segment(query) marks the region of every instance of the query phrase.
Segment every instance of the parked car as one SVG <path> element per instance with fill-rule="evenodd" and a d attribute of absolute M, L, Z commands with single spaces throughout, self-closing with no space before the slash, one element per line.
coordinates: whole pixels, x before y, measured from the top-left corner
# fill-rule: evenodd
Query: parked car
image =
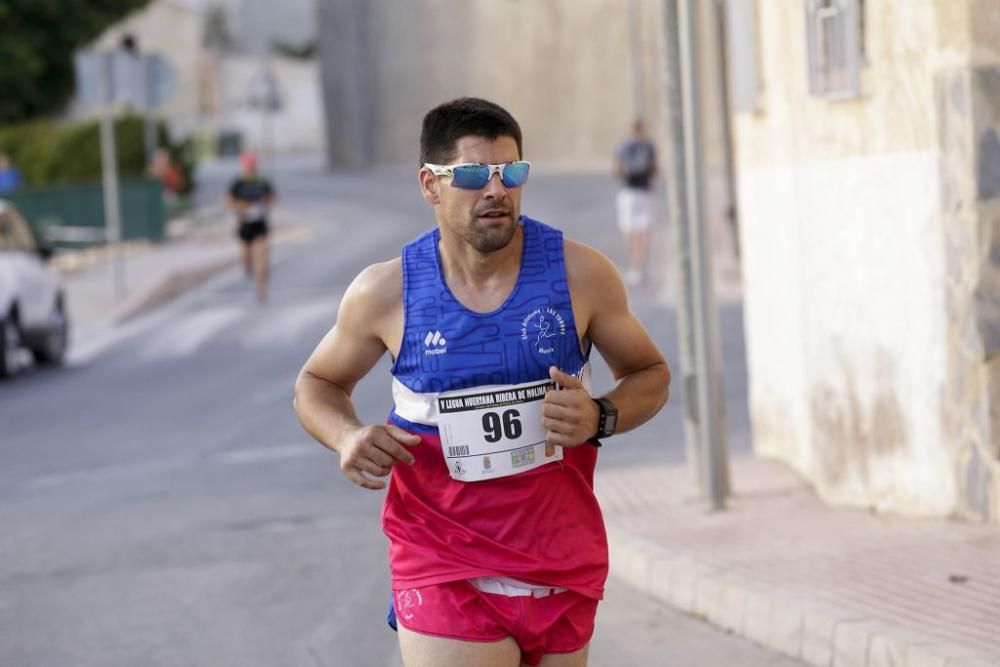
<path fill-rule="evenodd" d="M 25 220 L 9 202 L 0 199 L 0 377 L 9 377 L 18 373 L 28 350 L 40 364 L 61 364 L 66 353 L 69 327 L 65 297 L 58 275 L 47 263 L 52 254 L 51 248 L 38 242 Z"/>

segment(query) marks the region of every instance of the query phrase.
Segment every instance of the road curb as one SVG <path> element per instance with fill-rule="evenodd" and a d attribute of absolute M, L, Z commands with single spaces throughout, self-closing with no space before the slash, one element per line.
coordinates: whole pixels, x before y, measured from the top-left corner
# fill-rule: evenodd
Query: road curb
<path fill-rule="evenodd" d="M 116 325 L 124 324 L 169 303 L 183 293 L 199 286 L 215 275 L 238 264 L 238 259 L 234 257 L 229 257 L 199 266 L 178 270 L 171 273 L 158 283 L 136 298 L 134 302 L 125 305 L 119 313 L 113 318 Z"/>
<path fill-rule="evenodd" d="M 649 540 L 610 526 L 608 530 L 612 575 L 670 606 L 790 657 L 818 667 L 985 667 L 996 664 L 977 658 L 961 645 L 934 642 L 909 629 L 867 618 L 856 610 L 799 600 L 759 586 L 750 581 L 702 565 L 689 558 L 673 553 Z"/>

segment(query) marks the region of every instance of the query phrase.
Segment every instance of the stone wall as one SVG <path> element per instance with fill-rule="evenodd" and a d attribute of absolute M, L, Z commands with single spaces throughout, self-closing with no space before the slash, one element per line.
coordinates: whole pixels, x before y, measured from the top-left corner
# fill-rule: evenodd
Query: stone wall
<path fill-rule="evenodd" d="M 942 416 L 956 452 L 956 464 L 960 494 L 958 500 L 960 512 L 971 517 L 1000 517 L 1000 67 L 957 68 L 937 75 L 937 105 L 939 110 L 942 157 L 941 179 L 943 184 L 942 221 L 945 235 L 946 301 L 948 320 L 948 385 L 942 397 Z"/>
<path fill-rule="evenodd" d="M 802 3 L 759 3 L 764 89 L 759 112 L 737 117 L 737 142 L 752 420 L 757 451 L 793 463 L 829 501 L 911 514 L 1000 518 L 997 339 L 1000 335 L 998 216 L 997 134 L 1000 4 L 978 0 L 922 0 L 906 3 L 865 1 L 865 64 L 859 98 L 835 101 L 809 96 Z"/>

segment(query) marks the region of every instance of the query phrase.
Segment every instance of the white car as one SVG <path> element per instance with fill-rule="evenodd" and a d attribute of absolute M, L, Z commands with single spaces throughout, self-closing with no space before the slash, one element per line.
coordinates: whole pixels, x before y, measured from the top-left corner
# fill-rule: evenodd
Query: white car
<path fill-rule="evenodd" d="M 47 263 L 52 251 L 48 247 L 39 245 L 27 223 L 10 203 L 0 199 L 0 378 L 13 376 L 22 368 L 26 350 L 30 352 L 39 364 L 59 364 L 64 360 L 68 337 L 68 322 L 65 298 L 57 273 Z"/>

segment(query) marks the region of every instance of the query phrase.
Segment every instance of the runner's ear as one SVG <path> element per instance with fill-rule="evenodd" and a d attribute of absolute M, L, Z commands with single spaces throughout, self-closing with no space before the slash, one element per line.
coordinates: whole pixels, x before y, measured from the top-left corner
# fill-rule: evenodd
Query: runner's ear
<path fill-rule="evenodd" d="M 428 169 L 422 168 L 418 174 L 418 178 L 423 198 L 430 204 L 435 205 L 440 203 L 439 183 L 437 177 Z"/>

